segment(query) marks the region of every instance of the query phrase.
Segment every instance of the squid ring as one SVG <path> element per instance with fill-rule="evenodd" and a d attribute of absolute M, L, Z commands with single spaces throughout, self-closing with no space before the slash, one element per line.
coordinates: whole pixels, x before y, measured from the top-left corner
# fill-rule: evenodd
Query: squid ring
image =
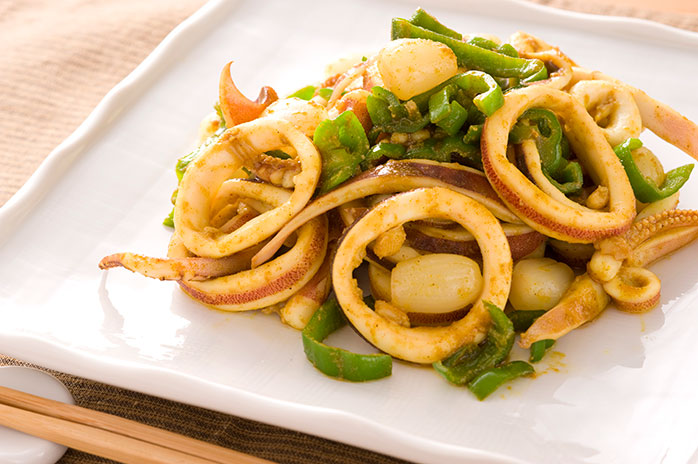
<path fill-rule="evenodd" d="M 575 64 L 568 56 L 563 53 L 556 47 L 554 47 L 537 37 L 527 33 L 519 31 L 510 37 L 510 43 L 516 48 L 521 58 L 535 59 L 539 59 L 544 62 L 548 62 L 559 68 L 552 72 L 548 79 L 532 82 L 526 85 L 533 86 L 545 86 L 560 90 L 567 86 L 573 78 L 573 67 Z"/>
<path fill-rule="evenodd" d="M 529 53 L 525 52 L 520 54 L 521 58 L 539 59 L 545 62 L 550 62 L 559 69 L 551 73 L 549 78 L 544 80 L 529 83 L 528 86 L 543 86 L 554 89 L 561 90 L 569 84 L 573 76 L 572 66 L 573 62 L 562 53 L 555 49 Z"/>
<path fill-rule="evenodd" d="M 180 287 L 189 295 L 207 305 L 226 311 L 243 311 L 263 308 L 286 300 L 306 285 L 320 269 L 326 254 L 328 238 L 328 228 L 326 216 L 321 216 L 313 219 L 300 228 L 294 246 L 284 254 L 258 268 L 243 270 L 236 273 L 202 281 L 198 281 L 183 279 L 179 281 Z M 285 203 L 289 196 L 286 190 L 266 184 L 237 179 L 225 181 L 222 188 L 227 194 L 258 199 L 275 207 Z M 174 233 L 168 252 L 169 258 L 183 258 L 189 255 L 189 251 Z M 235 254 L 250 258 L 251 250 L 258 251 L 259 245 Z"/>
<path fill-rule="evenodd" d="M 540 154 L 534 140 L 528 139 L 523 141 L 520 145 L 516 147 L 517 155 L 520 154 L 531 178 L 538 188 L 548 195 L 554 200 L 573 209 L 577 209 L 581 211 L 590 211 L 592 210 L 570 199 L 556 187 L 550 181 L 543 172 Z"/>
<path fill-rule="evenodd" d="M 587 243 L 623 232 L 629 228 L 635 213 L 635 197 L 622 165 L 606 140 L 600 129 L 579 102 L 566 93 L 541 86 L 530 86 L 522 89 L 510 91 L 505 97 L 505 104 L 485 121 L 481 142 L 483 165 L 486 176 L 505 204 L 531 227 L 553 238 L 574 243 Z M 506 156 L 509 132 L 521 114 L 531 107 L 541 107 L 551 109 L 564 119 L 564 125 L 570 144 L 580 161 L 598 184 L 607 186 L 609 192 L 609 211 L 582 211 L 553 199 L 528 179 Z"/>
<path fill-rule="evenodd" d="M 285 301 L 302 288 L 313 278 L 322 264 L 326 253 L 327 233 L 327 219 L 323 216 L 314 219 L 306 224 L 299 230 L 296 243 L 292 249 L 275 259 L 257 268 L 246 270 L 233 274 L 203 281 L 182 280 L 178 282 L 183 291 L 200 302 L 220 310 L 237 312 L 264 308 Z M 186 248 L 178 243 L 175 235 L 168 254 L 171 258 L 185 256 L 187 252 Z"/>
<path fill-rule="evenodd" d="M 252 260 L 253 267 L 264 262 L 271 257 L 294 230 L 308 220 L 353 200 L 375 194 L 401 192 L 420 187 L 442 186 L 451 188 L 474 198 L 485 205 L 499 218 L 508 222 L 521 222 L 518 218 L 502 203 L 484 175 L 477 170 L 453 163 L 441 163 L 428 160 L 415 159 L 413 160 L 389 161 L 385 164 L 354 177 L 335 189 L 319 197 L 284 226 L 274 238 L 268 242 Z"/>
<path fill-rule="evenodd" d="M 604 289 L 620 310 L 632 313 L 641 313 L 646 312 L 653 308 L 659 302 L 661 289 L 661 283 L 659 278 L 652 272 L 644 268 L 623 266 L 614 278 L 602 285 Z"/>
<path fill-rule="evenodd" d="M 610 145 L 615 146 L 632 137 L 639 137 L 643 129 L 640 112 L 630 91 L 626 88 L 610 81 L 594 80 L 590 81 L 580 81 L 570 88 L 569 93 L 584 105 L 587 110 L 598 123 Z"/>
<path fill-rule="evenodd" d="M 698 160 L 698 125 L 667 105 L 652 98 L 643 91 L 611 77 L 600 72 L 577 67 L 573 67 L 573 83 L 584 80 L 603 80 L 610 81 L 627 89 L 633 97 L 640 113 L 643 125 L 664 140 L 682 150 L 694 158 Z"/>
<path fill-rule="evenodd" d="M 229 255 L 260 242 L 277 231 L 305 206 L 315 190 L 321 170 L 321 157 L 309 138 L 287 121 L 276 119 L 261 118 L 250 122 L 237 125 L 225 131 L 218 141 L 212 145 L 188 167 L 182 179 L 175 207 L 174 222 L 176 231 L 186 248 L 201 257 L 220 257 Z M 260 154 L 289 144 L 294 148 L 301 165 L 301 171 L 294 179 L 295 189 L 287 201 L 281 205 L 256 217 L 231 233 L 224 233 L 209 226 L 212 202 L 222 184 L 231 177 L 241 166 L 251 167 Z"/>
<path fill-rule="evenodd" d="M 345 314 L 354 327 L 373 345 L 395 357 L 417 363 L 430 363 L 443 359 L 465 343 L 477 343 L 484 339 L 491 320 L 483 301 L 488 301 L 503 308 L 507 300 L 511 282 L 512 262 L 508 241 L 497 219 L 480 203 L 464 195 L 445 188 L 434 187 L 417 189 L 388 198 L 373 208 L 347 231 L 337 249 L 332 268 L 332 280 L 337 298 Z M 484 285 L 481 293 L 466 316 L 448 326 L 440 327 L 420 327 L 406 328 L 380 316 L 370 309 L 362 300 L 362 293 L 351 273 L 363 262 L 367 245 L 382 233 L 406 222 L 434 217 L 453 220 L 471 232 L 483 251 L 483 271 Z"/>
<path fill-rule="evenodd" d="M 205 304 L 226 311 L 242 311 L 264 308 L 284 301 L 310 284 L 323 264 L 327 249 L 328 229 L 326 217 L 320 216 L 300 227 L 295 245 L 286 253 L 258 268 L 249 270 L 251 256 L 259 250 L 261 243 L 229 256 L 217 259 L 196 257 L 184 246 L 176 233 L 172 237 L 168 250 L 168 259 L 156 258 L 128 253 L 121 253 L 105 257 L 100 263 L 100 269 L 106 269 L 121 266 L 148 277 L 164 280 L 176 280 L 186 293 Z M 288 199 L 289 193 L 283 189 L 269 185 L 235 178 L 224 183 L 226 193 L 254 199 L 276 207 Z M 308 288 L 305 293 L 309 293 L 312 289 Z"/>

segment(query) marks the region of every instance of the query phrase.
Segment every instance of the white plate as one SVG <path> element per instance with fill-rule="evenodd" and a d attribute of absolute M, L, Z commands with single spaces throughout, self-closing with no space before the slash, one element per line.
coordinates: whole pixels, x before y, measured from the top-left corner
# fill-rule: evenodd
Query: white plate
<path fill-rule="evenodd" d="M 390 18 L 410 15 L 416 5 L 408 2 L 273 2 L 213 2 L 183 24 L 132 74 L 109 94 L 78 131 L 52 154 L 26 186 L 0 212 L 0 352 L 69 373 L 330 438 L 415 461 L 427 462 L 638 463 L 685 463 L 698 457 L 698 372 L 691 367 L 698 357 L 698 268 L 695 263 L 697 243 L 652 267 L 664 281 L 661 305 L 647 316 L 631 316 L 609 309 L 595 322 L 563 338 L 540 370 L 546 373 L 535 380 L 522 379 L 482 403 L 463 389 L 454 388 L 429 369 L 397 363 L 390 379 L 364 384 L 341 383 L 322 376 L 305 360 L 298 331 L 282 326 L 275 315 L 218 313 L 192 302 L 172 284 L 146 279 L 122 270 L 99 272 L 96 264 L 102 256 L 122 250 L 164 256 L 170 231 L 161 226 L 175 182 L 174 160 L 189 149 L 199 122 L 217 99 L 217 77 L 224 63 L 233 58 L 235 81 L 251 96 L 263 85 L 274 85 L 281 95 L 318 79 L 324 63 L 347 52 L 376 49 L 389 38 Z M 697 35 L 646 22 L 564 13 L 513 1 L 450 1 L 428 7 L 442 20 L 460 31 L 493 32 L 504 37 L 523 29 L 557 45 L 584 66 L 597 68 L 637 86 L 673 106 L 693 120 L 698 120 L 698 94 L 695 90 Z M 687 156 L 647 135 L 646 139 L 670 168 L 689 161 Z M 698 208 L 698 181 L 695 174 L 683 191 L 683 207 Z"/>

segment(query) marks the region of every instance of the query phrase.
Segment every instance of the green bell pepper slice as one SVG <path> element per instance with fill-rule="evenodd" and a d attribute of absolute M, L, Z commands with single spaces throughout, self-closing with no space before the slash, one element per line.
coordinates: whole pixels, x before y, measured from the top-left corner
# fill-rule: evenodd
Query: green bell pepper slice
<path fill-rule="evenodd" d="M 533 323 L 539 317 L 545 314 L 546 310 L 515 310 L 506 314 L 512 322 L 515 332 L 518 333 L 525 332 Z"/>
<path fill-rule="evenodd" d="M 213 106 L 220 115 L 221 125 L 206 141 L 204 141 L 201 145 L 191 152 L 179 158 L 176 163 L 175 168 L 175 172 L 179 185 L 189 164 L 199 157 L 204 151 L 217 141 L 226 129 L 223 117 L 220 114 L 220 109 L 219 105 Z M 167 217 L 163 221 L 163 225 L 174 228 L 174 207 Z M 172 203 L 174 204 L 178 190 L 176 188 L 172 195 Z"/>
<path fill-rule="evenodd" d="M 166 216 L 162 223 L 164 225 L 168 227 L 174 228 L 174 207 L 173 207 L 168 216 Z"/>
<path fill-rule="evenodd" d="M 316 87 L 312 85 L 307 85 L 309 86 L 304 87 L 289 95 L 288 98 L 298 98 L 304 100 L 309 100 L 315 95 Z"/>
<path fill-rule="evenodd" d="M 450 162 L 454 161 L 454 156 L 459 157 L 458 161 L 471 167 L 478 169 L 482 169 L 482 163 L 479 145 L 465 144 L 460 135 L 455 135 L 439 139 L 435 138 L 430 138 L 423 142 L 411 146 L 403 156 L 395 159 L 425 159 L 442 162 Z"/>
<path fill-rule="evenodd" d="M 644 176 L 635 163 L 631 153 L 634 150 L 642 147 L 642 142 L 636 138 L 629 138 L 614 148 L 614 151 L 620 160 L 625 170 L 633 190 L 636 198 L 641 202 L 646 203 L 657 201 L 672 195 L 678 191 L 686 182 L 689 178 L 694 166 L 693 164 L 688 164 L 674 169 L 666 173 L 665 180 L 661 187 L 656 185 L 654 181 Z"/>
<path fill-rule="evenodd" d="M 510 57 L 519 58 L 519 55 L 516 49 L 510 44 L 506 43 L 499 45 L 495 42 L 489 39 L 484 38 L 475 36 L 468 40 L 467 43 L 489 50 L 497 52 L 505 55 Z"/>
<path fill-rule="evenodd" d="M 539 340 L 533 343 L 530 348 L 530 355 L 529 362 L 536 363 L 540 361 L 548 350 L 555 344 L 555 340 L 551 339 L 542 339 L 544 340 Z"/>
<path fill-rule="evenodd" d="M 392 371 L 392 358 L 385 354 L 370 354 L 366 355 L 354 353 L 340 348 L 328 346 L 322 342 L 326 337 L 343 326 L 347 323 L 335 296 L 331 295 L 315 312 L 302 332 L 303 347 L 307 358 L 316 368 L 328 376 L 355 382 L 374 380 L 390 376 Z"/>
<path fill-rule="evenodd" d="M 316 93 L 320 96 L 326 100 L 328 100 L 333 93 L 333 89 L 329 88 L 321 88 L 319 89 L 313 85 L 309 85 L 300 89 L 287 97 L 290 98 L 298 98 L 304 100 L 310 100 L 314 97 Z"/>
<path fill-rule="evenodd" d="M 355 114 L 351 111 L 344 111 L 335 119 L 322 121 L 317 127 L 314 134 L 313 142 L 322 156 L 322 167 L 318 190 L 320 194 L 327 192 L 360 172 L 360 165 L 364 160 L 369 148 L 369 143 L 365 131 Z"/>
<path fill-rule="evenodd" d="M 481 401 L 499 388 L 502 384 L 523 376 L 531 375 L 535 373 L 534 367 L 524 361 L 512 361 L 501 366 L 488 369 L 480 373 L 473 380 L 468 383 L 468 389 Z"/>
<path fill-rule="evenodd" d="M 384 157 L 391 159 L 403 159 L 407 149 L 402 145 L 385 142 L 380 142 L 372 147 L 367 153 L 365 158 L 360 165 L 362 171 L 363 171 L 373 168 Z"/>
<path fill-rule="evenodd" d="M 474 124 L 469 126 L 463 137 L 463 142 L 467 144 L 479 144 L 484 125 L 485 124 Z"/>
<path fill-rule="evenodd" d="M 485 341 L 481 345 L 471 344 L 464 345 L 448 358 L 433 364 L 434 369 L 449 381 L 457 385 L 466 385 L 483 371 L 495 367 L 507 357 L 513 345 L 515 333 L 512 322 L 501 309 L 489 302 L 484 302 L 492 318 L 492 324 L 489 330 Z"/>
<path fill-rule="evenodd" d="M 455 100 L 451 100 L 458 87 L 454 83 L 445 87 L 440 91 L 432 95 L 429 100 L 429 115 L 431 122 L 435 124 L 451 136 L 456 134 L 464 124 L 468 117 L 468 111 Z"/>
<path fill-rule="evenodd" d="M 534 138 L 540 157 L 542 172 L 553 185 L 566 195 L 579 192 L 583 184 L 583 172 L 579 163 L 567 160 L 569 153 L 569 147 L 558 119 L 552 111 L 540 108 L 531 108 L 521 115 L 509 134 L 509 139 L 511 143 L 517 144 L 528 138 Z"/>
<path fill-rule="evenodd" d="M 459 65 L 471 69 L 481 70 L 493 76 L 502 77 L 514 77 L 522 79 L 522 82 L 531 82 L 548 78 L 547 69 L 542 61 L 537 59 L 527 59 L 511 57 L 501 53 L 483 48 L 413 24 L 407 20 L 399 18 L 392 19 L 391 36 L 393 40 L 403 38 L 418 38 L 431 40 L 443 43 L 451 48 L 456 56 Z"/>
<path fill-rule="evenodd" d="M 439 22 L 436 18 L 428 13 L 423 8 L 418 8 L 409 21 L 411 23 L 416 26 L 453 38 L 457 40 L 462 40 L 462 35 Z"/>
<path fill-rule="evenodd" d="M 377 86 L 372 88 L 372 93 L 367 98 L 366 103 L 368 112 L 375 129 L 384 132 L 391 133 L 395 132 L 412 133 L 422 129 L 428 125 L 430 121 L 428 114 L 422 115 L 418 107 L 412 102 L 401 103 L 397 97 L 391 92 L 381 87 Z"/>
<path fill-rule="evenodd" d="M 490 116 L 498 109 L 502 106 L 504 102 L 503 93 L 500 86 L 492 76 L 480 71 L 468 71 L 452 77 L 428 91 L 416 96 L 411 99 L 421 111 L 425 111 L 429 109 L 431 115 L 432 99 L 435 95 L 445 91 L 444 89 L 450 88 L 450 90 L 446 90 L 450 101 L 455 95 L 456 86 L 463 91 L 468 98 L 470 98 L 477 109 L 486 116 Z M 444 97 L 439 97 L 438 103 L 443 103 Z M 462 107 L 464 102 L 460 102 Z"/>

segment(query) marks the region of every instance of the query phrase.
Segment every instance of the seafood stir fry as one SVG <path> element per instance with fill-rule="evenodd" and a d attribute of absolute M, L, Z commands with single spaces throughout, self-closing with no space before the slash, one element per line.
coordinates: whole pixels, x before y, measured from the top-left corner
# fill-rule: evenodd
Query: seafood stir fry
<path fill-rule="evenodd" d="M 661 282 L 648 265 L 698 238 L 698 211 L 678 209 L 680 188 L 690 179 L 692 163 L 666 172 L 657 156 L 639 141 L 645 128 L 698 160 L 698 126 L 637 88 L 594 70 L 581 67 L 558 48 L 522 31 L 505 41 L 493 36 L 461 35 L 419 8 L 410 19 L 393 18 L 390 42 L 375 55 L 362 57 L 284 99 L 265 86 L 253 102 L 236 89 L 227 63 L 222 69 L 216 110 L 202 121 L 200 147 L 177 161 L 178 188 L 173 196 L 174 209 L 164 223 L 174 228 L 166 258 L 121 253 L 107 256 L 99 263 L 102 270 L 119 266 L 152 278 L 176 281 L 184 292 L 205 305 L 224 311 L 263 310 L 277 312 L 282 322 L 300 331 L 307 358 L 326 375 L 356 382 L 390 376 L 393 358 L 432 366 L 451 383 L 465 385 L 481 400 L 506 381 L 534 373 L 534 366 L 557 339 L 599 316 L 608 306 L 634 314 L 649 311 L 660 303 Z M 322 343 L 328 335 L 347 323 L 381 352 L 367 356 Z M 530 350 L 529 361 L 508 359 L 517 335 L 519 345 Z M 359 288 L 357 269 L 370 283 Z"/>

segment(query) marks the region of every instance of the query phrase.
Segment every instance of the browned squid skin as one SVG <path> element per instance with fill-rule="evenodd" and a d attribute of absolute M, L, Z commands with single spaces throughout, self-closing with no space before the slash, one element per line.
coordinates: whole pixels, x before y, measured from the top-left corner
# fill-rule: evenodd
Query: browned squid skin
<path fill-rule="evenodd" d="M 481 255 L 480 249 L 474 239 L 465 241 L 454 240 L 433 236 L 416 227 L 406 227 L 407 240 L 412 247 L 420 250 L 438 253 L 450 253 L 457 254 L 469 257 L 473 259 L 479 259 Z M 511 248 L 512 258 L 515 261 L 535 251 L 547 238 L 535 230 L 529 229 L 529 231 L 524 233 L 516 234 L 507 233 L 507 239 Z"/>
<path fill-rule="evenodd" d="M 442 186 L 450 188 L 475 198 L 492 210 L 498 218 L 509 222 L 520 223 L 519 219 L 507 209 L 494 191 L 484 175 L 476 170 L 449 163 L 442 163 L 426 160 L 409 160 L 391 161 L 365 172 L 346 182 L 337 188 L 314 200 L 284 226 L 260 252 L 252 261 L 252 265 L 256 266 L 266 261 L 275 253 L 290 234 L 307 221 L 352 200 L 375 194 L 400 192 L 422 187 Z"/>
<path fill-rule="evenodd" d="M 301 289 L 288 299 L 284 305 L 279 311 L 282 322 L 299 330 L 303 329 L 317 309 L 322 305 L 329 295 L 331 288 L 331 279 L 330 275 L 331 265 L 331 253 L 328 252 L 322 265 L 310 281 L 304 285 Z"/>
<path fill-rule="evenodd" d="M 314 313 L 326 300 L 332 288 L 331 279 L 331 264 L 340 237 L 344 229 L 341 218 L 337 214 L 329 213 L 327 217 L 329 227 L 327 249 L 323 263 L 312 279 L 292 296 L 287 301 L 279 311 L 280 319 L 286 324 L 299 330 L 303 329 Z"/>
<path fill-rule="evenodd" d="M 183 291 L 195 299 L 207 305 L 226 311 L 242 311 L 262 308 L 284 301 L 306 285 L 319 270 L 325 258 L 327 246 L 327 221 L 323 216 L 305 225 L 303 230 L 299 231 L 299 237 L 294 247 L 303 248 L 296 254 L 293 248 L 286 254 L 295 253 L 292 259 L 283 255 L 256 269 L 244 270 L 236 274 L 201 282 L 182 280 L 178 282 Z M 307 243 L 301 244 L 304 232 L 309 235 Z M 257 281 L 254 277 L 260 277 Z"/>
<path fill-rule="evenodd" d="M 620 162 L 613 152 L 600 129 L 582 105 L 567 93 L 544 87 L 531 86 L 507 92 L 503 106 L 485 121 L 481 142 L 481 147 L 484 171 L 492 186 L 509 208 L 531 227 L 550 237 L 573 243 L 589 243 L 603 238 L 620 234 L 629 228 L 635 215 L 635 199 L 629 182 Z M 579 160 L 598 184 L 607 186 L 610 192 L 608 211 L 599 211 L 574 207 L 554 199 L 529 180 L 507 157 L 508 135 L 511 127 L 522 113 L 533 107 L 540 107 L 552 110 L 564 119 L 565 132 Z"/>

